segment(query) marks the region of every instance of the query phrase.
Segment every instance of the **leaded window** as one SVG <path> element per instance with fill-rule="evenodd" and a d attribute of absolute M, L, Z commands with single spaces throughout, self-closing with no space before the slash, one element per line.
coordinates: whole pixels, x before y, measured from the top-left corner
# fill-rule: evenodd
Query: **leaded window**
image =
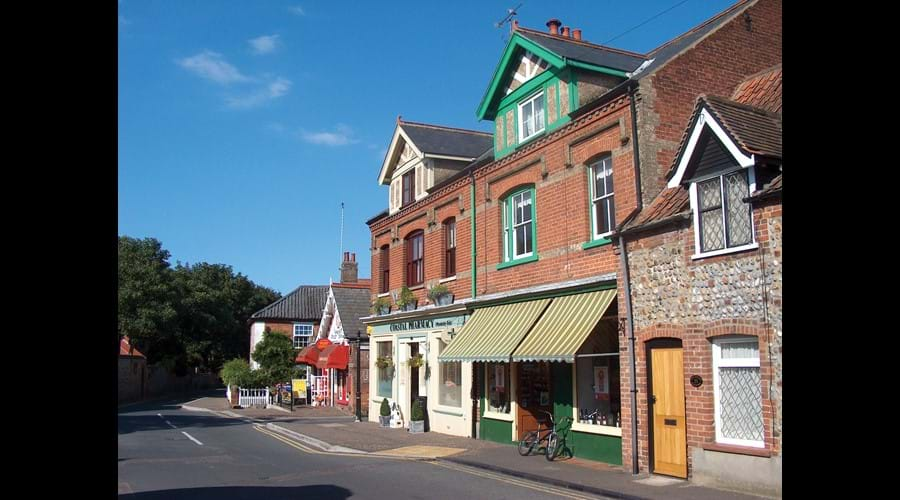
<path fill-rule="evenodd" d="M 764 429 L 762 407 L 762 386 L 760 374 L 759 342 L 755 337 L 727 337 L 713 342 L 716 441 L 721 443 L 757 447 L 764 447 Z"/>
<path fill-rule="evenodd" d="M 747 170 L 743 170 L 716 177 L 697 183 L 697 197 L 699 217 L 700 245 L 701 252 L 708 252 L 743 246 L 753 243 L 752 217 L 750 203 L 742 201 L 749 195 L 749 186 Z"/>

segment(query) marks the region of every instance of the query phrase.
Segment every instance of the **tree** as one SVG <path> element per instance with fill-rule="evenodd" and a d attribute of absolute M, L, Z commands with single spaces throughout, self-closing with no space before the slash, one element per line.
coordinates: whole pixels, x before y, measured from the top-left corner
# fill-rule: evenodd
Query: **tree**
<path fill-rule="evenodd" d="M 256 346 L 253 352 L 253 359 L 259 363 L 260 381 L 268 385 L 289 380 L 293 372 L 296 354 L 293 348 L 291 339 L 284 335 L 272 332 L 269 328 L 265 328 L 262 340 Z"/>
<path fill-rule="evenodd" d="M 133 344 L 147 356 L 149 363 L 154 363 L 178 351 L 177 344 L 173 338 L 175 334 L 174 327 L 177 313 L 174 306 L 175 298 L 175 291 L 172 285 L 172 272 L 168 260 L 170 253 L 162 248 L 161 242 L 153 238 L 137 239 L 121 235 L 118 240 L 118 332 L 120 336 L 127 335 Z"/>

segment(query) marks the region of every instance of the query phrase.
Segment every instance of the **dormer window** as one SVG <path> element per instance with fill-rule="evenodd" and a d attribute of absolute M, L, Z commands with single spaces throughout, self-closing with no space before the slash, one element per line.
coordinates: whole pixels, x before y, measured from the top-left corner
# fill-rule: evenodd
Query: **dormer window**
<path fill-rule="evenodd" d="M 412 169 L 402 176 L 402 206 L 405 206 L 415 201 L 415 169 Z"/>
<path fill-rule="evenodd" d="M 543 91 L 525 100 L 518 105 L 518 116 L 519 144 L 535 136 L 544 131 L 545 127 L 544 108 L 544 94 Z"/>
<path fill-rule="evenodd" d="M 718 176 L 703 181 L 692 183 L 691 187 L 696 197 L 694 214 L 697 231 L 696 241 L 699 245 L 699 255 L 709 254 L 713 252 L 717 254 L 749 247 L 754 243 L 751 204 L 742 200 L 749 195 L 748 169 L 742 169 L 736 172 Z"/>

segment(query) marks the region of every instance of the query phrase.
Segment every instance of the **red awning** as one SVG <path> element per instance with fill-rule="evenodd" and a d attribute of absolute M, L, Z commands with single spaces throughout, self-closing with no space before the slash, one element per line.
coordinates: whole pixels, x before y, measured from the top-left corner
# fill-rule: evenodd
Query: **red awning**
<path fill-rule="evenodd" d="M 312 344 L 307 346 L 300 350 L 296 358 L 295 357 L 295 362 L 299 364 L 316 365 L 319 359 L 320 351 Z"/>
<path fill-rule="evenodd" d="M 314 365 L 321 369 L 332 368 L 342 370 L 346 370 L 348 365 L 350 351 L 350 347 L 345 345 L 331 344 L 319 353 L 318 361 Z"/>

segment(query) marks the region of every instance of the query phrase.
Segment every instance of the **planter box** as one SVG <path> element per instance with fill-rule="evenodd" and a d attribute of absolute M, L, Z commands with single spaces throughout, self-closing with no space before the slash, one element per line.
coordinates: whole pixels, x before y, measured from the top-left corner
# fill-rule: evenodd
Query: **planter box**
<path fill-rule="evenodd" d="M 381 427 L 385 427 L 386 428 L 390 426 L 390 416 L 379 416 L 379 420 Z"/>
<path fill-rule="evenodd" d="M 383 306 L 379 308 L 378 313 L 380 315 L 386 315 L 390 313 L 390 307 L 389 305 L 387 306 Z"/>
<path fill-rule="evenodd" d="M 444 306 L 452 304 L 454 299 L 454 294 L 445 294 L 435 298 L 435 304 L 438 306 Z"/>
<path fill-rule="evenodd" d="M 414 301 L 406 304 L 402 305 L 402 310 L 405 311 L 412 311 L 416 310 L 417 306 L 417 300 Z"/>
<path fill-rule="evenodd" d="M 425 421 L 423 420 L 421 421 L 410 421 L 409 432 L 414 433 L 425 433 Z"/>

